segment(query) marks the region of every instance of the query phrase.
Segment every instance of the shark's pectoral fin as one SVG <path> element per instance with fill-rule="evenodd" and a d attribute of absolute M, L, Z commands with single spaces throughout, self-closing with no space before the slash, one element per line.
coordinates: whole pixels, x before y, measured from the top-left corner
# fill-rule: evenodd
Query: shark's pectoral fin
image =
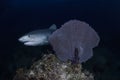
<path fill-rule="evenodd" d="M 56 28 L 58 27 L 54 24 L 52 24 L 49 28 L 49 29 L 54 30 L 58 29 Z"/>

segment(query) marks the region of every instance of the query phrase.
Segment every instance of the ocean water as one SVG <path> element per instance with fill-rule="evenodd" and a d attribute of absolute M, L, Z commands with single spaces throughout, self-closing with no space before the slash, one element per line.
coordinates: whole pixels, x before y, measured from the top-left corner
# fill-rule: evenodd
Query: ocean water
<path fill-rule="evenodd" d="M 15 70 L 20 67 L 23 67 L 27 65 L 31 65 L 31 58 L 40 56 L 40 54 L 39 47 L 26 47 L 22 45 L 22 44 L 18 42 L 18 38 L 24 34 L 30 31 L 38 29 L 48 28 L 50 25 L 55 24 L 59 27 L 67 21 L 73 19 L 77 19 L 83 21 L 84 21 L 92 26 L 100 36 L 101 40 L 100 44 L 98 48 L 95 48 L 95 55 L 91 60 L 84 64 L 86 69 L 90 69 L 90 70 L 94 68 L 96 70 L 91 70 L 99 74 L 105 74 L 100 76 L 99 80 L 108 80 L 106 79 L 113 80 L 120 80 L 119 73 L 120 75 L 120 53 L 119 49 L 120 43 L 120 8 L 119 10 L 120 5 L 120 1 L 118 0 L 1 0 L 0 3 L 0 47 L 1 45 L 0 52 L 0 80 L 11 80 L 13 75 L 15 74 Z M 20 58 L 25 58 L 21 61 Z M 30 59 L 26 59 L 28 56 Z M 100 58 L 97 61 L 96 58 Z M 98 80 L 98 74 L 96 80 Z M 94 65 L 94 67 L 89 65 Z M 96 66 L 99 65 L 101 66 Z"/>

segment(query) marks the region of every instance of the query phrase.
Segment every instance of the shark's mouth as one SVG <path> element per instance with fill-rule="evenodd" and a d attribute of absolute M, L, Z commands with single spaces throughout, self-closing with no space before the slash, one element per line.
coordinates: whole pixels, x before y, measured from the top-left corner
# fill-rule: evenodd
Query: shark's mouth
<path fill-rule="evenodd" d="M 28 41 L 24 41 L 23 43 L 30 42 Z"/>
<path fill-rule="evenodd" d="M 34 43 L 35 42 L 26 41 L 25 40 L 24 45 L 33 45 Z"/>
<path fill-rule="evenodd" d="M 35 41 L 25 41 L 22 43 L 30 43 L 28 42 L 32 43 Z"/>
<path fill-rule="evenodd" d="M 24 41 L 21 43 L 25 43 L 24 44 L 29 42 L 31 41 Z"/>
<path fill-rule="evenodd" d="M 23 43 L 27 43 L 31 42 L 32 43 L 36 41 L 29 41 L 25 40 L 27 41 L 23 41 Z"/>
<path fill-rule="evenodd" d="M 36 46 L 40 43 L 37 42 L 31 41 L 26 41 L 25 40 L 24 45 L 29 46 Z"/>

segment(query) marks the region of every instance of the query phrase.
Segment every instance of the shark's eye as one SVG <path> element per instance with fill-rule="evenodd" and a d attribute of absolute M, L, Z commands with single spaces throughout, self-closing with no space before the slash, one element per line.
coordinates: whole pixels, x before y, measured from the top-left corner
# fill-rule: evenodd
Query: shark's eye
<path fill-rule="evenodd" d="M 31 37 L 31 35 L 28 35 L 28 37 Z"/>
<path fill-rule="evenodd" d="M 34 36 L 32 35 L 28 35 L 29 38 L 34 38 Z"/>

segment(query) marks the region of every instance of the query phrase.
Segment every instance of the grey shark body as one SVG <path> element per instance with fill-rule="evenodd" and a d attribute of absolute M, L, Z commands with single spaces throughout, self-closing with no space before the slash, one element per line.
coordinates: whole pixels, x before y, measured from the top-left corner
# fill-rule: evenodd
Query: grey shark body
<path fill-rule="evenodd" d="M 48 39 L 49 37 L 57 28 L 55 24 L 54 24 L 49 27 L 51 28 L 45 29 L 37 30 L 30 32 L 23 36 L 18 39 L 20 42 L 24 43 L 24 45 L 29 46 L 39 46 L 49 44 Z"/>

